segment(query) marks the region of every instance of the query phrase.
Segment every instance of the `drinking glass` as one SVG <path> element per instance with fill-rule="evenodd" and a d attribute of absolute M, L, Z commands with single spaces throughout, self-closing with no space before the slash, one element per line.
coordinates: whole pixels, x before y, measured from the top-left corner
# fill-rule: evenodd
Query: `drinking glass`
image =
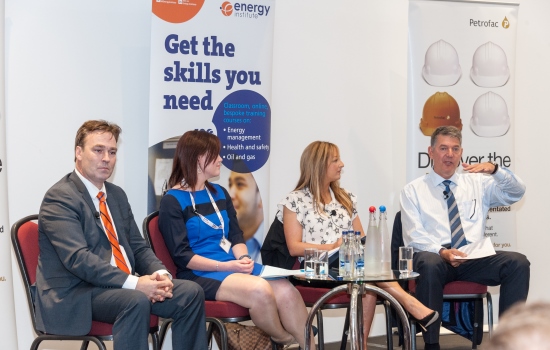
<path fill-rule="evenodd" d="M 306 248 L 305 251 L 304 258 L 305 256 L 304 270 L 306 279 L 307 278 L 315 278 L 316 275 L 315 270 L 315 262 L 317 258 L 317 254 L 318 250 L 315 248 Z"/>
<path fill-rule="evenodd" d="M 411 247 L 399 247 L 399 269 L 400 273 L 405 273 L 407 274 L 413 271 L 413 248 Z"/>
<path fill-rule="evenodd" d="M 328 251 L 326 250 L 318 250 L 316 259 L 314 263 L 315 271 L 315 277 L 321 279 L 327 279 L 328 277 L 329 266 L 328 265 Z"/>

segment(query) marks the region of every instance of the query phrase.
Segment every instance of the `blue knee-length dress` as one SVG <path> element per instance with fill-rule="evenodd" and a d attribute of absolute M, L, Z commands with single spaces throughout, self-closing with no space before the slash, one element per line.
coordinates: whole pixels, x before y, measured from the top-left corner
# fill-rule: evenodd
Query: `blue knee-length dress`
<path fill-rule="evenodd" d="M 189 269 L 187 265 L 193 256 L 197 255 L 222 262 L 232 261 L 236 259 L 231 250 L 227 253 L 221 248 L 222 230 L 212 227 L 203 221 L 194 211 L 191 199 L 192 194 L 196 210 L 216 226 L 222 226 L 206 189 L 192 193 L 183 190 L 171 189 L 162 198 L 159 211 L 159 226 L 168 249 L 177 267 L 177 278 L 190 280 L 194 281 L 203 287 L 206 299 L 215 300 L 216 293 L 223 280 L 234 272 L 218 271 L 202 271 Z M 238 224 L 235 210 L 227 190 L 220 185 L 212 184 L 216 192 L 210 190 L 210 194 L 215 202 L 224 221 L 223 235 L 231 242 L 231 246 L 241 243 L 245 243 L 243 233 Z M 256 263 L 252 275 L 260 275 L 263 266 Z"/>

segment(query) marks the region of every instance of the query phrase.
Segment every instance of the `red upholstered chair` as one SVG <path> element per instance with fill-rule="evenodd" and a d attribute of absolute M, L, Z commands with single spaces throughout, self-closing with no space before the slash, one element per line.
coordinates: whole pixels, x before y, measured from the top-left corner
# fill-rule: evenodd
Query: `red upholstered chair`
<path fill-rule="evenodd" d="M 213 330 L 212 325 L 214 324 L 218 327 L 221 337 L 221 350 L 228 350 L 227 337 L 227 330 L 223 322 L 228 322 L 232 323 L 250 320 L 250 315 L 248 309 L 231 302 L 221 301 L 211 301 L 207 300 L 205 303 L 206 320 L 209 324 L 207 337 L 211 340 Z M 168 269 L 172 276 L 176 276 L 177 268 L 170 255 L 158 226 L 158 210 L 145 217 L 143 224 L 143 231 L 146 238 L 157 256 Z M 164 340 L 165 334 L 172 320 L 165 320 L 162 325 L 159 337 L 161 347 Z"/>
<path fill-rule="evenodd" d="M 104 341 L 113 341 L 112 330 L 113 324 L 92 321 L 92 326 L 90 331 L 87 335 L 81 336 L 72 336 L 48 334 L 44 333 L 37 329 L 36 324 L 36 318 L 31 290 L 31 286 L 35 283 L 39 252 L 38 237 L 39 236 L 37 223 L 38 215 L 31 215 L 17 221 L 12 227 L 11 235 L 12 242 L 25 288 L 29 310 L 34 329 L 37 336 L 31 346 L 30 350 L 37 350 L 41 342 L 47 340 L 63 340 L 82 341 L 81 350 L 87 349 L 89 342 L 93 342 L 97 346 L 99 350 L 106 350 Z M 159 350 L 158 327 L 158 316 L 151 315 L 149 332 L 151 336 L 154 350 Z"/>
<path fill-rule="evenodd" d="M 491 295 L 486 285 L 464 281 L 456 281 L 448 283 L 444 286 L 443 295 L 443 301 L 453 300 L 458 301 L 474 301 L 474 320 L 482 319 L 483 309 L 483 299 L 486 299 L 487 305 L 487 309 L 489 333 L 489 338 L 492 334 L 493 326 L 493 312 Z M 392 255 L 392 268 L 396 268 L 398 257 L 398 248 L 404 245 L 402 234 L 401 213 L 397 211 L 392 232 L 392 241 L 391 245 Z M 472 344 L 472 349 L 476 349 L 481 342 L 483 330 L 483 321 L 480 324 L 474 323 L 473 327 Z M 408 282 L 408 289 L 413 295 L 416 290 L 416 282 L 413 280 Z M 416 323 L 411 321 L 411 335 L 416 334 Z M 416 350 L 416 338 L 412 335 L 413 344 L 412 349 Z"/>
<path fill-rule="evenodd" d="M 446 301 L 452 300 L 463 301 L 474 300 L 474 320 L 482 319 L 483 307 L 483 299 L 487 299 L 487 307 L 489 334 L 491 336 L 493 328 L 493 321 L 492 298 L 487 286 L 473 282 L 461 281 L 456 281 L 448 283 L 444 286 L 443 295 L 443 300 Z M 472 349 L 477 349 L 477 344 L 478 346 L 481 342 L 482 335 L 478 333 L 483 331 L 483 321 L 479 324 L 475 323 L 473 327 L 472 344 Z M 416 281 L 409 281 L 409 289 L 412 294 L 414 294 L 416 290 Z M 416 326 L 415 322 L 411 322 L 411 334 L 416 334 Z M 413 349 L 415 349 L 415 337 L 413 337 Z"/>

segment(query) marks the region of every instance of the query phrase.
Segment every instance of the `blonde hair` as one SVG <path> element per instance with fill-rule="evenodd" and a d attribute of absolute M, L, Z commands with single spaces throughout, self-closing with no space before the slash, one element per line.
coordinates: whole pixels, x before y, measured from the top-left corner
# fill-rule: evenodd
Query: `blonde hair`
<path fill-rule="evenodd" d="M 313 196 L 314 211 L 324 215 L 324 211 L 320 209 L 323 203 L 321 197 L 322 189 L 321 187 L 326 176 L 328 164 L 335 153 L 339 154 L 339 149 L 335 144 L 323 141 L 314 141 L 306 147 L 302 154 L 300 162 L 300 177 L 296 186 L 295 190 L 301 190 L 307 187 Z M 334 181 L 329 184 L 336 200 L 343 205 L 347 212 L 352 218 L 353 210 L 353 204 L 349 195 L 340 186 L 339 181 Z"/>

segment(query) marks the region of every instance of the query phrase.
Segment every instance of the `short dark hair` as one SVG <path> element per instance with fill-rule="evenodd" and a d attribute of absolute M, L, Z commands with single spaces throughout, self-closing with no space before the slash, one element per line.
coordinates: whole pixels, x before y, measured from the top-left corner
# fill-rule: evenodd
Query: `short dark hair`
<path fill-rule="evenodd" d="M 457 127 L 451 126 L 440 126 L 432 133 L 431 138 L 431 147 L 435 147 L 436 141 L 438 135 L 447 136 L 453 137 L 458 139 L 459 140 L 459 144 L 461 144 L 462 138 L 461 131 Z"/>
<path fill-rule="evenodd" d="M 174 157 L 172 171 L 168 183 L 169 188 L 181 183 L 182 179 L 188 187 L 193 190 L 197 183 L 198 161 L 199 157 L 206 154 L 205 167 L 215 161 L 219 155 L 221 147 L 220 139 L 215 135 L 205 131 L 191 130 L 182 135 L 177 144 Z M 206 185 L 210 190 L 215 191 L 212 185 L 207 180 Z"/>
<path fill-rule="evenodd" d="M 75 139 L 75 151 L 77 146 L 84 147 L 84 141 L 87 136 L 92 133 L 98 131 L 111 133 L 115 139 L 116 142 L 118 142 L 118 138 L 122 130 L 117 124 L 113 123 L 103 120 L 88 120 L 81 125 L 77 132 Z M 75 160 L 76 162 L 76 155 Z"/>

